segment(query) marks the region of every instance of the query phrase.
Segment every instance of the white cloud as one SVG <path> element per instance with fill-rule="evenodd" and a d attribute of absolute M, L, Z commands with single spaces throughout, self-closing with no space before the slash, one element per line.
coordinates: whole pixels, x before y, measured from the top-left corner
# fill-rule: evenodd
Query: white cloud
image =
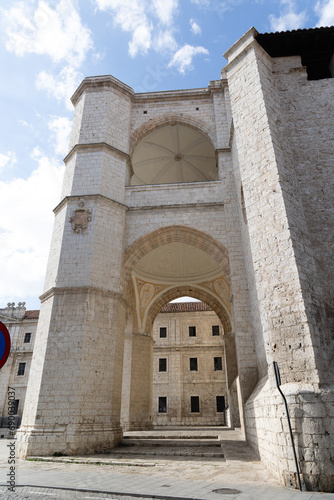
<path fill-rule="evenodd" d="M 69 145 L 69 141 L 72 125 L 71 120 L 67 117 L 61 117 L 53 116 L 51 120 L 49 121 L 48 126 L 52 133 L 52 137 L 54 140 L 54 147 L 55 153 L 65 157 L 68 152 Z"/>
<path fill-rule="evenodd" d="M 49 56 L 56 63 L 64 61 L 74 67 L 79 67 L 85 59 L 87 53 L 93 46 L 90 30 L 82 24 L 79 14 L 75 8 L 72 0 L 60 0 L 54 9 L 45 1 L 40 0 L 36 8 L 31 2 L 16 2 L 8 11 L 2 10 L 6 23 L 6 30 L 7 39 L 6 48 L 18 56 L 22 56 L 27 53 L 32 53 Z"/>
<path fill-rule="evenodd" d="M 138 52 L 146 54 L 149 49 L 151 45 L 151 27 L 143 24 L 139 26 L 134 30 L 132 39 L 129 43 L 129 53 L 131 57 L 136 56 Z"/>
<path fill-rule="evenodd" d="M 96 0 L 98 8 L 103 11 L 109 10 L 114 14 L 113 19 L 115 24 L 120 26 L 123 31 L 132 33 L 132 39 L 129 43 L 129 52 L 132 57 L 136 55 L 139 52 L 146 53 L 151 45 L 151 33 L 153 28 L 146 14 L 147 6 L 145 2 L 141 0 Z"/>
<path fill-rule="evenodd" d="M 193 69 L 192 61 L 195 56 L 199 54 L 209 54 L 208 50 L 203 47 L 199 46 L 195 47 L 188 44 L 186 44 L 175 53 L 170 62 L 168 66 L 169 67 L 175 66 L 179 72 L 183 74 L 187 71 Z"/>
<path fill-rule="evenodd" d="M 65 66 L 58 75 L 54 76 L 53 74 L 43 71 L 37 75 L 36 81 L 36 85 L 38 89 L 46 91 L 49 96 L 54 97 L 59 101 L 64 100 L 68 109 L 71 110 L 73 109 L 70 98 L 83 78 L 83 75 L 70 66 Z"/>
<path fill-rule="evenodd" d="M 190 21 L 191 31 L 196 35 L 200 35 L 201 33 L 201 29 L 199 25 L 192 19 Z"/>
<path fill-rule="evenodd" d="M 161 23 L 168 25 L 172 23 L 173 19 L 173 15 L 174 15 L 178 7 L 178 0 L 153 0 L 153 7 L 156 14 Z"/>
<path fill-rule="evenodd" d="M 26 300 L 27 296 L 33 299 L 41 294 L 48 254 L 54 216 L 52 210 L 58 204 L 64 168 L 58 162 L 46 157 L 36 147 L 31 156 L 37 161 L 37 166 L 28 179 L 17 178 L 9 182 L 0 182 L 1 195 L 0 200 L 0 260 L 2 264 L 2 270 L 0 274 L 0 304 L 5 304 L 10 300 Z M 8 216 L 8 207 L 10 207 L 10 216 Z"/>
<path fill-rule="evenodd" d="M 317 26 L 330 26 L 334 25 L 334 0 L 327 0 L 323 1 L 320 1 L 316 2 L 315 9 L 316 14 L 319 16 L 319 22 L 318 20 Z"/>
<path fill-rule="evenodd" d="M 5 154 L 0 153 L 0 171 L 1 171 L 7 167 L 8 168 L 12 168 L 17 161 L 16 155 L 15 152 L 14 152 L 9 151 Z"/>
<path fill-rule="evenodd" d="M 271 26 L 272 31 L 283 31 L 302 28 L 306 22 L 307 16 L 306 11 L 297 12 L 297 6 L 294 0 L 282 0 L 281 3 L 282 10 L 279 17 L 275 17 L 274 15 L 270 15 L 269 18 Z"/>
<path fill-rule="evenodd" d="M 157 37 L 154 41 L 154 47 L 156 51 L 161 52 L 172 52 L 177 50 L 178 46 L 178 45 L 172 33 L 173 32 L 167 30 L 167 31 L 160 31 Z"/>

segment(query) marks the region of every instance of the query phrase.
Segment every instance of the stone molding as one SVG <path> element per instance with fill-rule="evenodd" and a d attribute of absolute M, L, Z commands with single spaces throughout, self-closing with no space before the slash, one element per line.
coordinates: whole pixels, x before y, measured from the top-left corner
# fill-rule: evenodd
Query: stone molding
<path fill-rule="evenodd" d="M 97 287 L 91 286 L 78 286 L 76 287 L 53 287 L 47 291 L 42 294 L 39 298 L 42 303 L 52 297 L 56 295 L 64 295 L 83 294 L 87 294 L 87 293 L 91 294 L 100 295 L 117 299 L 120 300 L 127 308 L 127 303 L 124 299 L 122 293 L 112 291 Z"/>
<path fill-rule="evenodd" d="M 101 76 L 89 77 L 85 78 L 76 90 L 72 96 L 71 99 L 72 104 L 75 105 L 83 93 L 87 91 L 104 91 L 110 88 L 114 88 L 122 93 L 126 96 L 132 99 L 134 95 L 133 89 L 119 80 L 114 77 L 110 75 Z"/>
<path fill-rule="evenodd" d="M 90 152 L 97 149 L 100 150 L 104 150 L 110 154 L 115 154 L 122 158 L 127 160 L 127 165 L 130 170 L 131 175 L 133 175 L 133 171 L 131 161 L 130 163 L 130 158 L 129 154 L 122 151 L 104 142 L 99 143 L 79 143 L 74 146 L 65 157 L 63 161 L 64 161 L 65 165 L 73 156 L 76 152 L 80 152 L 82 151 L 86 152 Z"/>
<path fill-rule="evenodd" d="M 86 194 L 88 195 L 66 196 L 54 209 L 53 211 L 56 215 L 63 207 L 63 206 L 69 202 L 74 201 L 72 202 L 83 200 L 94 200 L 105 201 L 109 203 L 115 204 L 125 210 L 128 210 L 128 207 L 122 203 L 112 199 L 99 194 Z"/>
<path fill-rule="evenodd" d="M 195 208 L 193 207 L 200 208 L 213 208 L 222 207 L 224 206 L 224 202 L 216 202 L 212 203 L 208 202 L 208 203 L 203 202 L 201 203 L 193 203 L 181 204 L 183 203 L 178 204 L 164 205 L 141 206 L 135 207 L 128 207 L 129 212 L 145 210 L 177 209 L 180 208 Z"/>

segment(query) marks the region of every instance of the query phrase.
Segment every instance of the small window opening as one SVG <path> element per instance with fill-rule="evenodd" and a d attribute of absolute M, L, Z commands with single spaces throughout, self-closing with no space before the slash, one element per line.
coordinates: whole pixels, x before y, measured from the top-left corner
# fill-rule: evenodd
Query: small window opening
<path fill-rule="evenodd" d="M 196 110 L 199 110 L 199 107 L 196 107 Z"/>
<path fill-rule="evenodd" d="M 30 343 L 31 341 L 31 333 L 25 333 L 24 342 L 25 343 Z"/>
<path fill-rule="evenodd" d="M 145 110 L 144 109 L 143 114 L 147 114 L 147 110 Z"/>
<path fill-rule="evenodd" d="M 159 361 L 159 372 L 166 372 L 167 370 L 167 359 L 165 358 L 160 358 Z"/>
<path fill-rule="evenodd" d="M 189 337 L 196 337 L 196 327 L 194 326 L 189 326 Z"/>
<path fill-rule="evenodd" d="M 10 407 L 10 414 L 15 415 L 19 414 L 18 413 L 19 401 L 19 399 L 15 399 L 13 403 Z"/>
<path fill-rule="evenodd" d="M 19 366 L 17 375 L 22 376 L 24 375 L 25 371 L 26 363 L 19 363 Z"/>
<path fill-rule="evenodd" d="M 158 412 L 161 413 L 167 413 L 167 398 L 165 397 L 159 397 L 158 402 Z"/>
<path fill-rule="evenodd" d="M 199 397 L 197 396 L 191 396 L 191 412 L 194 413 L 196 412 L 197 414 L 200 410 L 199 405 Z"/>
<path fill-rule="evenodd" d="M 165 327 L 160 327 L 160 338 L 166 338 L 167 336 L 167 328 Z"/>
<path fill-rule="evenodd" d="M 198 371 L 198 365 L 197 358 L 190 358 L 190 371 Z"/>
<path fill-rule="evenodd" d="M 212 336 L 219 336 L 220 332 L 219 331 L 219 325 L 213 325 L 212 328 Z"/>
<path fill-rule="evenodd" d="M 217 412 L 224 412 L 225 408 L 225 397 L 223 396 L 216 396 L 216 404 Z"/>
<path fill-rule="evenodd" d="M 221 371 L 222 369 L 222 358 L 220 357 L 214 357 L 214 371 Z"/>

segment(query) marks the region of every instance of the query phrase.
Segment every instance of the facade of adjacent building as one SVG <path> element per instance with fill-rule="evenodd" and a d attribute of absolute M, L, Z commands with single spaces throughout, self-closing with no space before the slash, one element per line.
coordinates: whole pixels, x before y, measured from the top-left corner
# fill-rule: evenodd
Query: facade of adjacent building
<path fill-rule="evenodd" d="M 187 303 L 168 303 L 156 317 L 153 328 L 153 397 L 152 418 L 154 427 L 168 425 L 213 426 L 225 424 L 225 411 L 227 404 L 227 392 L 225 370 L 225 362 L 222 326 L 216 314 L 204 303 L 191 302 Z"/>
<path fill-rule="evenodd" d="M 294 482 L 295 468 L 289 440 L 284 404 L 276 385 L 273 362 L 279 363 L 283 392 L 287 395 L 303 480 L 309 489 L 334 490 L 334 406 L 333 193 L 333 108 L 334 98 L 333 27 L 260 34 L 253 27 L 224 54 L 228 63 L 207 88 L 138 94 L 112 76 L 86 77 L 71 98 L 75 111 L 60 203 L 55 208 L 55 221 L 22 423 L 17 437 L 20 456 L 60 453 L 89 453 L 116 445 L 122 437 L 121 420 L 131 429 L 148 429 L 152 423 L 153 345 L 153 323 L 160 310 L 170 301 L 181 296 L 192 296 L 206 303 L 216 313 L 223 328 L 226 383 L 231 425 L 240 425 L 248 441 L 275 476 L 287 485 Z M 170 395 L 166 394 L 166 407 L 168 412 Z"/>
<path fill-rule="evenodd" d="M 5 365 L 1 368 L 0 375 L 0 437 L 8 437 L 8 390 L 15 392 L 15 408 L 13 411 L 16 417 L 15 422 L 16 427 L 20 426 L 23 410 L 34 345 L 38 321 L 39 311 L 27 311 L 24 303 L 19 303 L 17 307 L 13 303 L 9 303 L 6 308 L 0 309 L 0 321 L 5 324 L 8 329 L 11 340 L 11 348 L 9 356 Z"/>

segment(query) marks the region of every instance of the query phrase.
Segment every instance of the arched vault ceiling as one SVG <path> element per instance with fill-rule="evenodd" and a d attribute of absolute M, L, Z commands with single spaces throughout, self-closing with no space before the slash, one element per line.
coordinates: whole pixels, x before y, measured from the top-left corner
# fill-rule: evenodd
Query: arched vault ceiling
<path fill-rule="evenodd" d="M 132 159 L 132 164 L 134 172 L 131 182 L 132 185 L 155 184 L 189 182 L 218 180 L 216 164 L 215 151 L 211 142 L 206 136 L 193 128 L 182 125 L 168 125 L 154 131 L 146 136 L 138 145 L 135 150 Z"/>
<path fill-rule="evenodd" d="M 186 283 L 197 283 L 215 278 L 224 274 L 223 268 L 206 252 L 194 246 L 181 242 L 173 242 L 161 246 L 151 251 L 142 258 L 136 265 L 134 271 L 144 279 L 150 281 L 157 281 L 161 283 L 175 284 Z"/>

